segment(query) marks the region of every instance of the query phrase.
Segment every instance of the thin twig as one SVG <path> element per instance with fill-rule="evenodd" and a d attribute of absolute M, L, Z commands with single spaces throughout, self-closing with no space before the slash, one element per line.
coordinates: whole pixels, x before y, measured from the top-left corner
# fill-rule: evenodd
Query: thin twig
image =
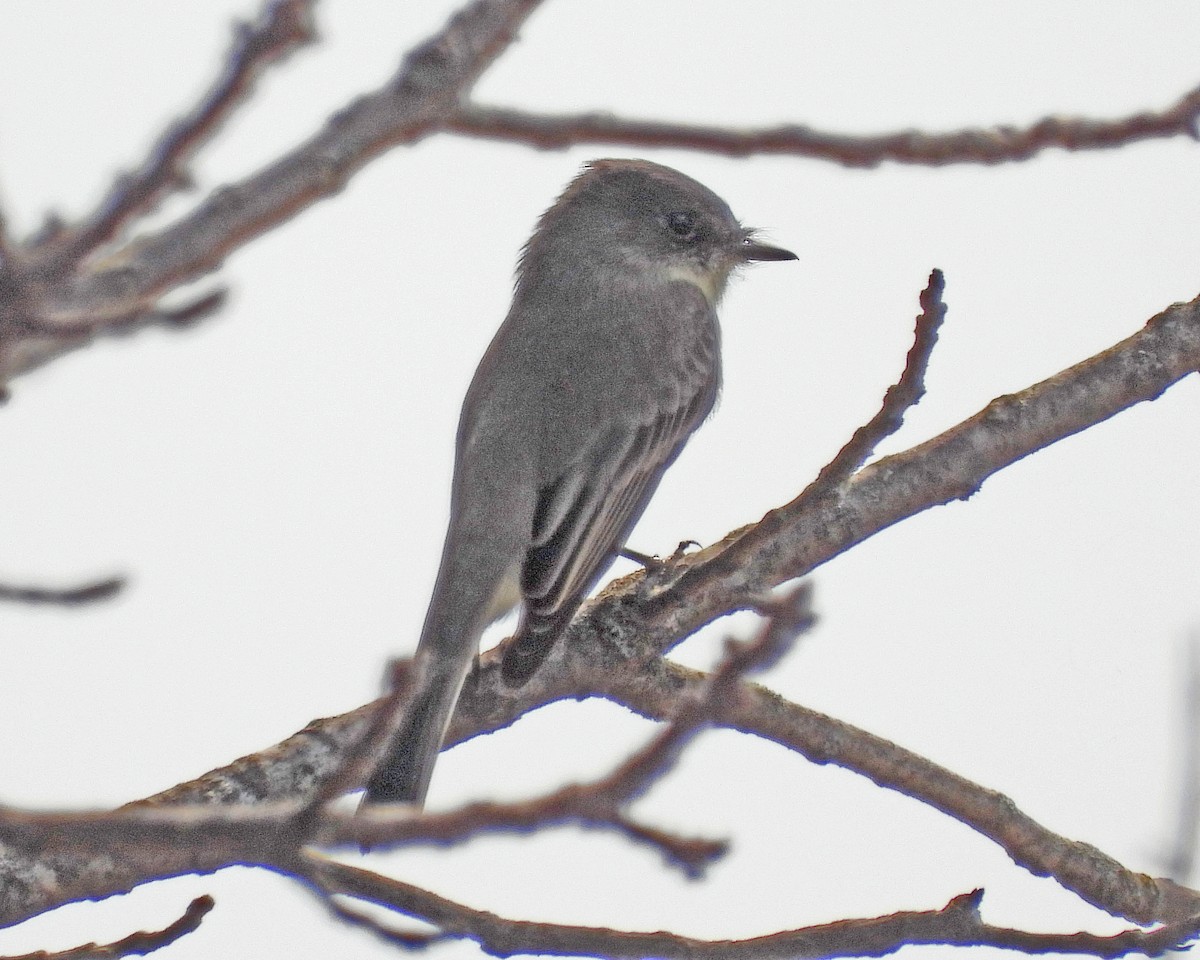
<path fill-rule="evenodd" d="M 338 193 L 354 173 L 390 147 L 414 143 L 439 130 L 446 113 L 505 49 L 540 0 L 475 0 L 453 16 L 440 32 L 408 53 L 397 73 L 382 88 L 364 95 L 333 115 L 318 132 L 271 164 L 238 183 L 218 188 L 192 211 L 161 230 L 138 238 L 110 265 L 101 264 L 61 285 L 48 312 L 48 320 L 61 323 L 125 316 L 158 299 L 165 292 L 215 269 L 236 249 L 319 201 Z"/>
<path fill-rule="evenodd" d="M 926 286 L 918 297 L 922 312 L 916 317 L 913 343 L 908 352 L 900 378 L 886 390 L 879 412 L 855 431 L 851 438 L 819 472 L 817 477 L 784 509 L 793 514 L 801 514 L 814 509 L 818 503 L 837 494 L 843 485 L 862 465 L 884 439 L 898 431 L 908 410 L 919 402 L 925 391 L 924 378 L 947 309 L 942 299 L 944 280 L 942 272 L 935 268 L 931 272 Z M 723 561 L 719 554 L 702 563 L 693 555 L 681 573 L 671 570 L 674 578 L 667 587 L 656 589 L 660 604 L 663 597 L 675 595 L 678 583 L 709 575 L 722 567 Z M 772 513 L 761 522 L 730 534 L 711 550 L 727 550 L 745 535 L 759 539 L 775 520 Z M 734 608 L 745 605 L 740 597 Z"/>
<path fill-rule="evenodd" d="M 682 837 L 632 822 L 603 792 L 607 784 L 570 784 L 530 800 L 510 802 L 478 801 L 448 812 L 427 811 L 401 815 L 385 808 L 365 807 L 350 822 L 338 815 L 328 815 L 322 826 L 322 839 L 329 845 L 345 844 L 371 849 L 389 849 L 413 845 L 455 846 L 483 833 L 531 833 L 566 824 L 585 829 L 614 830 L 632 841 L 656 849 L 669 865 L 679 868 L 689 877 L 699 876 L 708 865 L 727 851 L 724 841 Z"/>
<path fill-rule="evenodd" d="M 600 112 L 556 116 L 480 105 L 466 105 L 449 119 L 445 128 L 461 135 L 525 144 L 540 149 L 564 149 L 582 144 L 597 144 L 695 150 L 737 157 L 772 154 L 815 158 L 854 168 L 874 167 L 886 161 L 929 166 L 960 163 L 993 164 L 1025 160 L 1053 147 L 1073 151 L 1116 148 L 1142 140 L 1180 136 L 1196 138 L 1200 106 L 1200 88 L 1195 88 L 1161 112 L 1148 111 L 1112 120 L 1049 116 L 1028 127 L 1001 126 L 967 129 L 939 134 L 908 130 L 869 137 L 819 131 L 797 124 L 757 129 L 743 129 L 630 119 Z"/>
<path fill-rule="evenodd" d="M 816 620 L 811 610 L 812 585 L 804 581 L 783 597 L 762 601 L 759 608 L 765 614 L 765 620 L 756 637 L 743 645 L 727 639 L 723 659 L 693 698 L 682 700 L 667 726 L 644 747 L 633 754 L 606 777 L 593 785 L 594 794 L 614 804 L 627 804 L 641 796 L 674 766 L 682 750 L 703 727 L 720 715 L 720 705 L 742 678 L 775 663 L 793 644 L 797 637 L 812 627 Z"/>
<path fill-rule="evenodd" d="M 999 845 L 1017 865 L 1037 876 L 1049 876 L 1095 907 L 1140 924 L 1178 921 L 1200 913 L 1200 894 L 1169 881 L 1134 872 L 1095 848 L 1054 833 L 1020 810 L 1010 798 L 981 786 L 928 759 L 862 729 L 785 700 L 758 684 L 743 682 L 734 696 L 723 698 L 716 721 L 721 726 L 775 742 L 819 764 L 833 764 L 862 775 L 879 786 L 905 794 L 953 818 Z M 704 674 L 667 661 L 661 665 L 661 680 L 633 671 L 608 671 L 597 692 L 653 720 L 674 716 L 680 702 L 700 694 L 709 681 Z"/>
<path fill-rule="evenodd" d="M 212 896 L 203 895 L 194 899 L 178 919 L 163 929 L 156 931 L 138 931 L 112 943 L 102 945 L 94 942 L 55 952 L 38 951 L 34 953 L 0 958 L 0 960 L 97 960 L 124 957 L 134 954 L 144 955 L 166 947 L 198 929 L 202 919 L 216 906 Z"/>
<path fill-rule="evenodd" d="M 110 599 L 123 589 L 127 582 L 124 577 L 114 576 L 67 588 L 51 588 L 0 584 L 0 601 L 8 601 L 27 604 L 48 604 L 68 606 L 82 605 Z"/>
<path fill-rule="evenodd" d="M 218 131 L 239 105 L 245 102 L 266 66 L 284 61 L 296 49 L 315 40 L 311 9 L 316 0 L 272 0 L 255 23 L 236 23 L 234 30 L 234 43 L 224 61 L 221 75 L 199 105 L 183 118 L 172 124 L 151 150 L 137 171 L 119 178 L 91 217 L 78 227 L 56 237 L 54 249 L 42 257 L 39 267 L 45 276 L 59 276 L 116 236 L 123 226 L 154 208 L 165 194 L 187 184 L 186 164 Z"/>
<path fill-rule="evenodd" d="M 512 920 L 466 906 L 408 884 L 310 853 L 306 858 L 311 881 L 326 898 L 342 893 L 389 908 L 438 927 L 444 936 L 476 941 L 486 952 L 502 957 L 522 953 L 564 956 L 596 956 L 634 960 L 650 957 L 687 960 L 767 960 L 886 955 L 908 945 L 992 946 L 1032 953 L 1059 952 L 1113 958 L 1135 953 L 1156 956 L 1195 939 L 1200 928 L 1200 918 L 1193 918 L 1149 932 L 1133 929 L 1111 936 L 1035 933 L 983 923 L 978 911 L 982 890 L 960 895 L 938 910 L 904 912 L 867 919 L 845 920 L 739 940 L 708 941 L 663 931 L 635 932 L 604 928 Z M 362 923 L 377 927 L 378 922 L 359 913 Z"/>
<path fill-rule="evenodd" d="M 880 442 L 900 429 L 905 413 L 918 403 L 925 393 L 924 378 L 947 308 L 942 299 L 945 278 L 938 268 L 930 273 L 927 285 L 918 298 L 923 311 L 916 317 L 913 343 L 906 357 L 905 366 L 899 379 L 885 393 L 880 410 L 865 424 L 859 427 L 835 457 L 821 470 L 813 483 L 801 494 L 801 498 L 815 498 L 846 480 L 868 459 Z"/>
<path fill-rule="evenodd" d="M 821 563 L 893 523 L 947 499 L 968 494 L 994 472 L 1032 452 L 1159 394 L 1200 367 L 1200 299 L 1170 307 L 1125 341 L 1021 393 L 996 401 L 981 413 L 921 446 L 862 468 L 847 485 L 835 506 L 785 520 L 762 551 L 745 557 L 743 568 L 681 589 L 672 608 L 641 597 L 636 575 L 608 589 L 576 618 L 564 639 L 572 655 L 548 666 L 516 696 L 503 690 L 496 657 L 484 656 L 478 682 L 463 696 L 449 735 L 451 743 L 507 726 L 520 716 L 547 703 L 586 694 L 606 696 L 656 718 L 668 719 L 679 704 L 670 698 L 687 684 L 704 682 L 658 656 L 738 597 L 760 593 Z M 996 840 L 1021 864 L 1039 875 L 1050 875 L 1106 911 L 1143 923 L 1174 921 L 1200 912 L 1200 899 L 1194 891 L 1125 870 L 1086 845 L 1074 845 L 1014 811 L 1010 800 L 903 753 L 894 758 L 879 739 L 764 692 L 757 713 L 724 713 L 722 724 L 757 732 L 820 763 L 835 762 L 879 782 L 906 782 L 906 792 L 973 825 L 1001 824 Z M 370 707 L 317 723 L 286 741 L 135 805 L 243 803 L 310 795 L 372 713 Z M 50 862 L 9 850 L 0 863 L 0 883 L 9 895 L 0 907 L 0 923 L 12 924 L 70 899 L 127 890 L 146 879 L 137 862 L 67 855 Z M 620 669 L 622 658 L 637 664 L 637 671 Z M 618 676 L 631 687 L 621 690 L 611 684 Z M 752 710 L 739 699 L 727 709 Z M 859 760 L 859 753 L 878 758 L 874 764 Z M 918 774 L 905 780 L 905 764 Z"/>
<path fill-rule="evenodd" d="M 973 495 L 989 477 L 1030 454 L 1103 421 L 1139 403 L 1157 398 L 1169 387 L 1200 369 L 1200 298 L 1169 306 L 1127 339 L 1043 381 L 1014 394 L 995 399 L 975 415 L 917 447 L 871 462 L 838 488 L 836 502 L 814 504 L 803 495 L 766 515 L 759 523 L 712 548 L 682 557 L 678 564 L 689 568 L 647 601 L 650 609 L 641 629 L 666 637 L 683 638 L 718 616 L 744 605 L 748 597 L 805 574 L 869 537 L 926 509 Z"/>
<path fill-rule="evenodd" d="M 98 335 L 117 336 L 130 336 L 148 327 L 156 327 L 173 331 L 186 330 L 222 309 L 228 298 L 228 289 L 218 288 L 176 307 L 140 306 L 125 315 L 67 321 L 33 316 L 27 311 L 14 318 L 11 327 L 19 331 L 24 342 L 19 364 L 23 370 L 28 371 L 45 364 L 88 343 Z M 0 378 L 2 378 L 5 358 L 0 350 Z"/>
<path fill-rule="evenodd" d="M 323 894 L 322 900 L 334 916 L 347 922 L 367 930 L 384 943 L 408 950 L 423 950 L 437 943 L 452 939 L 440 933 L 422 933 L 397 930 L 385 926 L 378 918 L 363 911 L 356 910 L 346 904 Z"/>
<path fill-rule="evenodd" d="M 177 307 L 163 307 L 139 309 L 120 317 L 110 317 L 72 322 L 52 322 L 37 318 L 25 318 L 20 325 L 25 332 L 56 339 L 71 340 L 78 338 L 89 338 L 99 333 L 125 333 L 151 325 L 179 328 L 189 327 L 223 308 L 229 297 L 228 288 L 220 288 L 203 294 Z"/>
<path fill-rule="evenodd" d="M 399 818 L 389 811 L 363 811 L 362 826 L 354 838 L 365 846 L 385 848 L 402 842 L 460 843 L 479 833 L 503 830 L 531 831 L 569 822 L 587 828 L 614 828 L 633 840 L 656 847 L 669 862 L 694 878 L 727 849 L 724 842 L 684 838 L 636 823 L 623 812 L 626 806 L 641 796 L 673 768 L 685 746 L 721 711 L 720 705 L 743 676 L 774 663 L 814 621 L 810 606 L 812 588 L 805 582 L 784 596 L 762 601 L 761 608 L 766 619 L 755 638 L 745 643 L 728 642 L 721 662 L 694 696 L 679 700 L 670 720 L 651 740 L 606 775 L 590 783 L 568 785 L 543 796 L 516 803 L 477 803 L 445 814 L 429 813 Z"/>
<path fill-rule="evenodd" d="M 782 509 L 795 516 L 813 510 L 820 502 L 837 495 L 842 487 L 867 460 L 882 441 L 899 430 L 906 414 L 925 395 L 924 379 L 947 309 L 943 301 L 944 275 L 936 268 L 931 271 L 926 286 L 918 297 L 922 312 L 916 317 L 913 343 L 906 356 L 905 365 L 898 380 L 886 390 L 880 409 L 873 417 L 855 431 L 850 439 L 819 472 L 817 477 L 790 503 Z M 679 583 L 702 576 L 709 576 L 723 565 L 723 558 L 719 555 L 677 575 L 668 588 L 658 590 L 659 604 L 665 597 L 674 595 Z M 766 536 L 779 511 L 775 511 L 757 525 L 749 526 L 724 538 L 720 547 L 728 550 L 744 536 L 758 541 Z M 735 606 L 743 606 L 750 602 L 748 598 Z"/>

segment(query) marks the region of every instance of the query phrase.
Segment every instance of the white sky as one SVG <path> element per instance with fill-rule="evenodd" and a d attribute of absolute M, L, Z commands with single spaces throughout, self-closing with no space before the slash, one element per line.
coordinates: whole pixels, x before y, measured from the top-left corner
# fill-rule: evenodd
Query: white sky
<path fill-rule="evenodd" d="M 373 697 L 385 658 L 415 644 L 444 531 L 453 429 L 463 388 L 508 303 L 514 260 L 534 221 L 586 158 L 633 153 L 612 147 L 557 153 L 439 136 L 376 161 L 341 193 L 237 254 L 217 279 L 233 287 L 232 306 L 193 332 L 106 342 L 17 381 L 0 417 L 0 579 L 61 584 L 120 570 L 134 579 L 119 601 L 75 612 L 0 606 L 0 801 L 43 808 L 113 806 L 188 779 Z M 1009 796 L 1046 826 L 1098 846 L 1133 868 L 1159 874 L 1174 812 L 1181 642 L 1200 622 L 1200 459 L 1195 428 L 1200 389 L 1194 377 L 1163 397 L 1015 465 L 967 502 L 932 511 L 883 533 L 815 574 L 821 626 L 767 681 L 786 696 L 892 739 Z M 1020 389 L 1123 338 L 1168 304 L 1199 292 L 1200 146 L 1180 139 L 999 167 L 854 171 L 787 157 L 741 161 L 673 151 L 646 153 L 711 185 L 741 217 L 800 255 L 800 264 L 760 266 L 736 285 L 723 306 L 726 370 L 723 404 L 676 464 L 631 540 L 641 550 L 664 553 L 685 537 L 707 542 L 792 497 L 872 411 L 900 368 L 929 268 L 945 269 L 950 312 L 928 379 L 929 394 L 887 450 L 906 448 L 951 426 L 998 394 Z M 548 2 L 476 91 L 481 102 L 747 125 L 791 121 L 847 132 L 1030 122 L 1051 112 L 1110 116 L 1163 107 L 1199 82 L 1200 5 L 1190 2 L 844 3 L 572 2 Z M 456 851 L 396 856 L 398 875 L 503 915 L 734 938 L 841 918 L 933 907 L 980 885 L 988 921 L 1042 929 L 1117 929 L 1071 895 L 1014 867 L 997 847 L 911 800 L 733 733 L 709 734 L 638 811 L 653 823 L 735 841 L 704 884 L 688 883 L 616 837 L 560 831 L 532 841 L 490 839 Z M 256 0 L 4 0 L 0 52 L 0 198 L 16 233 L 31 231 L 47 211 L 79 215 L 209 83 L 228 45 L 229 20 L 257 13 Z M 229 870 L 216 877 L 180 878 L 104 904 L 72 907 L 0 935 L 0 954 L 56 948 L 166 924 L 200 891 L 219 900 L 199 932 L 158 954 L 165 960 L 226 956 L 394 956 L 361 932 L 335 925 L 297 884 L 260 872 Z M 402 52 L 440 26 L 457 3 L 324 0 L 317 10 L 323 42 L 269 73 L 258 94 L 194 168 L 202 192 L 244 176 L 311 133 L 331 111 L 392 74 Z M 443 757 L 429 802 L 438 807 L 492 792 L 510 796 L 602 770 L 651 728 L 610 704 L 561 704 Z M 704 666 L 737 620 L 683 645 L 678 658 Z M 463 943 L 437 949 L 438 960 L 478 955 Z"/>

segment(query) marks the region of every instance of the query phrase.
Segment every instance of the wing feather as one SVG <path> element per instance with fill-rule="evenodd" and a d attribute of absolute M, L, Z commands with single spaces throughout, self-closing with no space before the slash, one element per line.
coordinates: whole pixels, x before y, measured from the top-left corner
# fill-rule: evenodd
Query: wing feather
<path fill-rule="evenodd" d="M 503 663 L 503 675 L 510 684 L 519 685 L 535 671 L 588 591 L 610 563 L 646 506 L 667 467 L 675 460 L 690 435 L 712 408 L 717 384 L 707 371 L 696 370 L 697 376 L 671 409 L 662 410 L 636 427 L 600 439 L 584 462 L 540 491 L 532 541 L 522 569 L 522 590 L 525 606 L 521 625 Z"/>

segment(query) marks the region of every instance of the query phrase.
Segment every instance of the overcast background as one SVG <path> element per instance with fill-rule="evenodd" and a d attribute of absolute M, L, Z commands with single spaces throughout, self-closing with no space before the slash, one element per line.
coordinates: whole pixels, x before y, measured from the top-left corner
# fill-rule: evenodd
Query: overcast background
<path fill-rule="evenodd" d="M 633 153 L 612 147 L 549 153 L 441 135 L 377 159 L 340 193 L 236 254 L 216 279 L 233 287 L 232 305 L 193 331 L 106 341 L 17 381 L 0 419 L 0 580 L 62 585 L 117 571 L 133 580 L 116 602 L 74 611 L 0 605 L 0 802 L 36 808 L 105 807 L 137 799 L 259 749 L 375 695 L 385 659 L 414 645 L 441 547 L 457 407 L 479 356 L 507 308 L 515 259 L 535 220 L 587 158 Z M 1182 643 L 1200 624 L 1199 386 L 1194 376 L 1162 397 L 1008 468 L 970 501 L 933 510 L 876 537 L 815 573 L 820 626 L 766 681 L 785 696 L 891 739 L 1009 796 L 1042 824 L 1158 874 L 1175 820 Z M 886 449 L 903 449 L 1130 334 L 1164 306 L 1200 293 L 1200 145 L 1180 138 L 1106 152 L 1044 155 L 1020 165 L 854 171 L 794 158 L 735 160 L 667 150 L 644 154 L 699 178 L 800 261 L 748 270 L 723 304 L 726 372 L 722 405 L 675 465 L 631 540 L 640 551 L 667 552 L 686 537 L 707 543 L 792 497 L 872 412 L 903 364 L 919 294 L 932 267 L 946 271 L 949 315 L 927 379 L 929 394 Z M 475 91 L 481 103 L 744 125 L 792 121 L 849 133 L 1031 122 L 1049 113 L 1113 116 L 1166 106 L 1200 81 L 1200 4 L 1179 2 L 671 2 L 546 3 Z M 1013 866 L 997 847 L 921 804 L 764 743 L 725 732 L 707 734 L 638 813 L 677 831 L 733 838 L 733 852 L 696 885 L 616 837 L 567 831 L 392 858 L 396 875 L 504 916 L 728 938 L 903 909 L 929 909 L 980 885 L 989 922 L 1051 930 L 1118 928 L 1072 895 Z M 34 230 L 48 211 L 79 216 L 211 82 L 229 45 L 230 19 L 257 14 L 257 0 L 3 0 L 0 39 L 0 200 L 16 235 Z M 200 191 L 167 206 L 169 216 L 303 140 L 334 110 L 392 75 L 403 52 L 443 24 L 458 2 L 323 0 L 316 10 L 322 41 L 275 70 L 194 168 Z M 394 950 L 332 920 L 295 882 L 245 869 L 165 882 L 101 904 L 69 907 L 0 935 L 0 953 L 59 948 L 168 924 L 194 894 L 213 892 L 217 910 L 161 958 L 394 956 Z M 527 791 L 600 772 L 652 729 L 613 704 L 560 704 L 444 756 L 433 781 L 431 806 Z M 736 620 L 685 644 L 676 656 L 703 667 Z M 439 959 L 477 955 L 460 943 L 437 948 Z"/>

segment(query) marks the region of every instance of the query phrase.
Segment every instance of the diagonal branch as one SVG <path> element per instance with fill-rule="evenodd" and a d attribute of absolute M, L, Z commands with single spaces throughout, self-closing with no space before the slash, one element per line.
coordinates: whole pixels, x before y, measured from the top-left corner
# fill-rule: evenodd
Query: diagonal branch
<path fill-rule="evenodd" d="M 944 277 L 940 270 L 934 269 L 931 273 L 926 287 L 920 295 L 921 314 L 917 316 L 913 344 L 909 351 L 900 379 L 887 390 L 880 411 L 853 434 L 850 440 L 820 472 L 816 478 L 794 503 L 811 503 L 831 493 L 855 472 L 869 457 L 880 442 L 897 431 L 902 426 L 904 414 L 919 401 L 925 392 L 924 377 L 947 309 L 942 300 Z"/>
<path fill-rule="evenodd" d="M 1149 320 L 1140 331 L 1110 348 L 1018 393 L 998 398 L 975 415 L 923 444 L 868 465 L 842 486 L 833 502 L 809 505 L 803 495 L 717 545 L 682 558 L 679 564 L 689 569 L 652 599 L 646 618 L 661 637 L 681 638 L 732 609 L 737 597 L 751 595 L 807 573 L 873 535 L 924 510 L 975 494 L 988 477 L 1041 449 L 1099 423 L 1136 404 L 1153 399 L 1200 368 L 1200 297 L 1174 305 Z"/>
<path fill-rule="evenodd" d="M 0 289 L 0 384 L 88 342 L 86 335 L 130 330 L 164 294 L 219 267 L 232 252 L 317 202 L 339 192 L 353 174 L 390 147 L 417 142 L 436 131 L 476 80 L 504 50 L 541 0 L 474 0 L 453 16 L 440 32 L 409 52 L 397 73 L 382 88 L 359 98 L 333 116 L 307 141 L 241 182 L 218 188 L 187 215 L 120 248 L 67 269 L 146 210 L 234 103 L 260 61 L 248 52 L 244 69 L 235 61 L 214 94 L 164 140 L 132 181 L 118 185 L 95 214 L 79 228 L 59 227 L 34 250 L 7 304 Z M 281 0 L 277 13 L 302 0 Z M 65 328 L 73 339 L 54 335 Z"/>
<path fill-rule="evenodd" d="M 1200 894 L 1169 881 L 1135 873 L 1095 848 L 1053 833 L 1020 811 L 1008 797 L 985 788 L 929 760 L 866 731 L 788 701 L 756 684 L 744 683 L 736 695 L 725 698 L 717 721 L 720 725 L 775 742 L 819 764 L 831 763 L 862 775 L 878 785 L 905 794 L 951 816 L 1001 846 L 1016 864 L 1037 876 L 1050 876 L 1093 906 L 1138 923 L 1177 921 L 1200 913 Z M 662 660 L 662 678 L 629 671 L 610 674 L 600 693 L 645 716 L 659 720 L 672 716 L 678 699 L 693 696 L 707 681 L 705 674 Z"/>
<path fill-rule="evenodd" d="M 760 607 L 765 619 L 755 639 L 743 644 L 730 640 L 721 663 L 690 696 L 677 698 L 668 723 L 648 742 L 604 776 L 590 783 L 565 786 L 548 794 L 517 803 L 479 803 L 445 814 L 426 813 L 397 820 L 392 812 L 363 810 L 353 840 L 371 848 L 387 847 L 407 838 L 456 844 L 484 831 L 511 830 L 527 832 L 567 822 L 589 828 L 615 828 L 631 839 L 657 848 L 668 860 L 694 878 L 727 849 L 724 843 L 682 838 L 632 821 L 624 809 L 672 770 L 682 752 L 700 732 L 720 716 L 722 703 L 736 692 L 741 677 L 775 663 L 813 623 L 810 586 L 804 582 L 785 596 L 764 601 Z"/>
<path fill-rule="evenodd" d="M 1134 873 L 1094 848 L 1054 834 L 1018 810 L 1012 801 L 881 738 L 785 700 L 755 684 L 723 685 L 720 672 L 715 678 L 660 659 L 654 671 L 628 667 L 595 681 L 596 692 L 651 718 L 677 720 L 614 775 L 589 786 L 568 787 L 524 804 L 478 803 L 453 812 L 382 820 L 331 814 L 324 835 L 330 841 L 356 843 L 375 827 L 379 840 L 398 842 L 456 842 L 485 830 L 532 830 L 563 821 L 588 826 L 588 816 L 636 835 L 603 810 L 607 798 L 621 802 L 632 793 L 621 782 L 642 783 L 638 776 L 625 776 L 624 767 L 658 769 L 655 754 L 693 704 L 703 704 L 707 721 L 776 742 L 818 763 L 834 763 L 945 812 L 1000 845 L 1018 865 L 1039 876 L 1051 876 L 1094 906 L 1140 923 L 1175 922 L 1200 914 L 1200 894 L 1168 881 Z M 288 871 L 300 869 L 292 850 L 308 834 L 295 828 L 306 807 L 295 803 L 232 807 L 214 813 L 203 806 L 153 807 L 95 814 L 35 814 L 4 810 L 0 825 L 10 861 L 20 851 L 40 857 L 42 876 L 65 856 L 76 865 L 60 895 L 72 899 L 115 892 L 156 877 L 214 870 L 232 863 L 254 862 Z M 717 851 L 686 840 L 679 854 L 667 843 L 644 837 L 666 853 L 699 869 Z M 97 868 L 82 886 L 77 861 L 86 853 Z"/>
<path fill-rule="evenodd" d="M 61 321 L 121 315 L 215 268 L 234 250 L 321 199 L 336 194 L 356 171 L 382 152 L 401 143 L 414 143 L 437 129 L 448 106 L 455 103 L 512 40 L 518 27 L 538 4 L 538 0 L 476 0 L 454 16 L 441 32 L 409 52 L 396 75 L 380 90 L 364 95 L 329 120 L 314 136 L 261 171 L 236 184 L 220 188 L 189 215 L 158 232 L 139 239 L 124 254 L 120 266 L 100 268 L 70 284 L 54 305 L 54 319 Z"/>
<path fill-rule="evenodd" d="M 133 954 L 145 955 L 170 945 L 198 929 L 202 920 L 216 906 L 212 896 L 203 895 L 192 900 L 182 915 L 168 926 L 156 931 L 138 931 L 112 943 L 101 945 L 94 942 L 54 953 L 39 952 L 21 957 L 11 957 L 4 960 L 94 960 L 123 957 Z"/>
<path fill-rule="evenodd" d="M 499 653 L 484 654 L 476 681 L 463 695 L 449 732 L 448 745 L 509 725 L 518 717 L 552 701 L 597 694 L 618 673 L 641 683 L 642 708 L 652 716 L 654 684 L 665 697 L 679 678 L 668 673 L 661 654 L 715 615 L 821 563 L 860 540 L 920 510 L 974 490 L 988 476 L 1025 455 L 1110 417 L 1125 407 L 1156 396 L 1200 366 L 1200 300 L 1169 307 L 1137 333 L 1108 350 L 1014 396 L 995 401 L 982 412 L 927 443 L 864 468 L 847 483 L 836 502 L 819 505 L 800 516 L 790 516 L 787 506 L 769 516 L 760 535 L 736 537 L 677 562 L 695 567 L 668 589 L 677 602 L 667 603 L 647 591 L 640 573 L 614 582 L 577 617 L 557 651 L 530 683 L 515 694 L 499 678 Z M 280 744 L 136 805 L 157 806 L 167 803 L 252 803 L 309 796 L 338 765 L 346 746 L 362 732 L 373 704 L 343 716 L 317 722 Z M 141 881 L 129 864 L 67 856 L 46 862 L 9 848 L 0 857 L 0 924 L 16 922 L 73 896 L 110 893 Z M 1196 894 L 1133 874 L 1132 887 L 1092 881 L 1084 897 L 1130 919 L 1174 919 L 1200 908 Z M 865 734 L 771 698 L 762 708 L 777 723 L 772 735 L 818 762 L 828 762 L 835 746 L 852 770 L 847 738 Z M 1017 857 L 1037 872 L 1049 872 L 1077 891 L 1086 885 L 1071 872 L 1085 872 L 1094 851 L 1074 847 L 1076 855 L 1062 867 L 1019 852 Z M 1035 824 L 1021 820 L 1006 848 L 1021 851 L 1045 838 Z M 988 803 L 1003 813 L 1004 800 L 979 788 L 980 823 L 988 823 Z M 721 565 L 724 555 L 744 548 L 744 570 Z M 860 771 L 873 779 L 885 775 L 865 764 Z M 77 890 L 81 876 L 87 879 L 88 891 Z M 608 693 L 633 699 L 629 689 Z M 910 795 L 925 797 L 915 786 Z"/>
<path fill-rule="evenodd" d="M 212 910 L 215 904 L 212 897 L 205 895 L 193 899 L 182 915 L 166 927 L 156 931 L 143 930 L 133 933 L 117 941 L 106 944 L 90 943 L 52 953 L 44 951 L 2 958 L 0 960 L 96 960 L 125 957 L 134 954 L 144 955 L 171 945 L 188 934 L 196 931 L 204 917 Z"/>
<path fill-rule="evenodd" d="M 236 25 L 234 44 L 223 65 L 222 74 L 206 97 L 190 114 L 171 125 L 155 145 L 138 170 L 117 180 L 97 209 L 82 225 L 54 235 L 50 250 L 43 252 L 38 266 L 44 275 L 55 277 L 74 267 L 83 258 L 114 238 L 125 224 L 154 208 L 164 194 L 187 182 L 186 164 L 206 142 L 210 140 L 239 105 L 246 100 L 259 76 L 268 65 L 281 62 L 297 49 L 315 39 L 312 15 L 313 0 L 272 0 L 256 23 Z"/>
<path fill-rule="evenodd" d="M 1111 120 L 1056 116 L 1047 117 L 1027 127 L 1002 126 L 966 129 L 937 135 L 912 129 L 870 137 L 824 132 L 799 124 L 740 130 L 724 126 L 708 126 L 623 118 L 604 112 L 563 115 L 536 114 L 523 111 L 476 105 L 465 106 L 447 123 L 447 129 L 463 135 L 525 144 L 540 149 L 561 149 L 584 144 L 695 150 L 737 157 L 771 154 L 815 158 L 854 168 L 875 167 L 886 161 L 915 165 L 938 166 L 959 163 L 995 164 L 1025 160 L 1053 147 L 1073 151 L 1115 148 L 1143 140 L 1181 136 L 1196 138 L 1200 109 L 1200 86 L 1160 112 L 1147 111 Z"/>
<path fill-rule="evenodd" d="M 766 618 L 755 638 L 744 645 L 728 639 L 724 657 L 700 688 L 692 690 L 692 697 L 679 697 L 669 722 L 649 744 L 632 755 L 610 774 L 595 785 L 597 794 L 613 804 L 626 804 L 639 798 L 674 767 L 681 752 L 702 728 L 722 715 L 722 706 L 738 689 L 740 680 L 748 674 L 773 664 L 792 647 L 798 637 L 810 630 L 816 621 L 811 609 L 812 586 L 805 581 L 783 598 L 765 601 L 760 607 Z"/>

